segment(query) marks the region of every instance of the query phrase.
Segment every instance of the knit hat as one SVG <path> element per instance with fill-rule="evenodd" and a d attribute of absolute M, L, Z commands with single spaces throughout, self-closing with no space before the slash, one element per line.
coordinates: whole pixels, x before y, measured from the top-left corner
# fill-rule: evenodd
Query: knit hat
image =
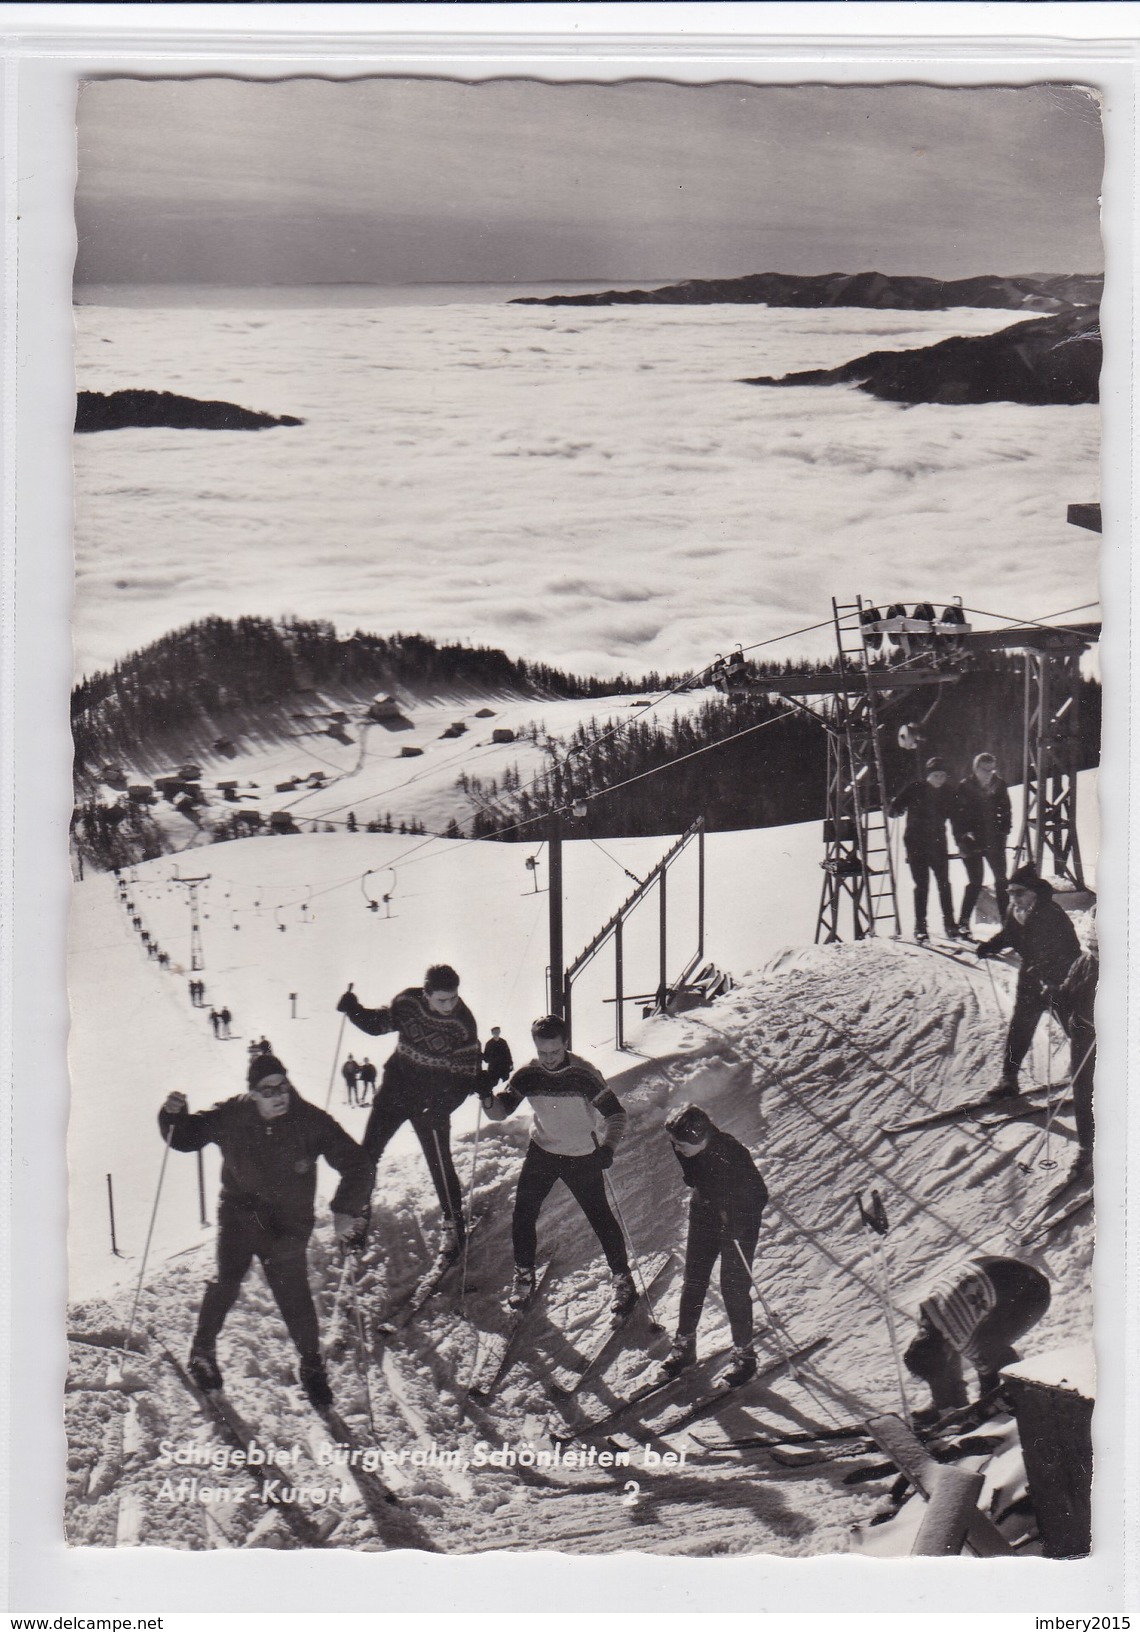
<path fill-rule="evenodd" d="M 670 1113 L 665 1122 L 665 1130 L 671 1138 L 687 1144 L 696 1144 L 707 1138 L 716 1128 L 704 1110 L 694 1103 L 690 1102 Z"/>
<path fill-rule="evenodd" d="M 975 771 L 984 765 L 996 766 L 996 760 L 994 755 L 988 751 L 977 754 L 973 761 L 973 768 Z"/>
<path fill-rule="evenodd" d="M 264 1079 L 271 1076 L 287 1076 L 286 1068 L 273 1054 L 259 1054 L 250 1061 L 247 1076 L 248 1087 L 252 1090 Z"/>
<path fill-rule="evenodd" d="M 1015 870 L 1009 880 L 1009 887 L 1035 891 L 1040 890 L 1044 883 L 1032 864 L 1027 863 Z M 1046 884 L 1044 888 L 1050 888 Z"/>
<path fill-rule="evenodd" d="M 937 756 L 933 756 L 926 761 L 925 768 L 926 773 L 941 771 L 947 771 L 948 768 L 943 758 Z"/>

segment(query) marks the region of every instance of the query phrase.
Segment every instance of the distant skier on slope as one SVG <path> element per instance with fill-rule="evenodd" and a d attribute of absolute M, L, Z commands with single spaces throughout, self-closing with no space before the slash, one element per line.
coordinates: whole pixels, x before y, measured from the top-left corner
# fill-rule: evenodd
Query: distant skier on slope
<path fill-rule="evenodd" d="M 971 775 L 961 781 L 955 791 L 952 827 L 968 880 L 960 909 L 959 930 L 962 935 L 969 935 L 971 918 L 981 893 L 986 862 L 990 866 L 999 917 L 1003 920 L 1008 908 L 1006 845 L 1013 823 L 1007 783 L 997 773 L 995 755 L 985 752 L 975 756 Z"/>
<path fill-rule="evenodd" d="M 357 1083 L 360 1072 L 360 1067 L 351 1052 L 347 1057 L 342 1067 L 342 1074 L 346 1088 L 346 1103 L 351 1106 L 357 1104 Z"/>
<path fill-rule="evenodd" d="M 1042 1015 L 1051 1010 L 1071 1040 L 1074 1034 L 1071 1007 L 1061 990 L 1081 952 L 1080 941 L 1066 912 L 1053 901 L 1052 887 L 1027 863 L 1013 874 L 1009 884 L 1010 906 L 1000 933 L 975 947 L 976 955 L 984 960 L 1006 949 L 1016 952 L 1021 960 L 1013 1012 L 1007 1034 L 1001 1078 L 988 1097 L 996 1099 L 1019 1095 L 1019 1071 Z"/>
<path fill-rule="evenodd" d="M 366 1009 L 349 989 L 336 1006 L 357 1028 L 372 1036 L 398 1033 L 397 1047 L 384 1064 L 381 1081 L 362 1141 L 366 1151 L 378 1163 L 388 1143 L 405 1121 L 410 1121 L 420 1143 L 439 1199 L 444 1221 L 441 1253 L 454 1256 L 465 1240 L 462 1193 L 450 1150 L 450 1116 L 479 1085 L 480 1049 L 475 1020 L 458 995 L 459 977 L 452 967 L 442 964 L 428 968 L 422 988 L 410 987 L 399 993 L 386 1008 Z"/>
<path fill-rule="evenodd" d="M 935 756 L 926 761 L 924 779 L 911 781 L 891 800 L 887 811 L 891 818 L 906 814 L 904 841 L 914 887 L 915 940 L 928 939 L 927 912 L 930 876 L 934 875 L 939 893 L 945 933 L 953 939 L 958 933 L 949 878 L 949 858 L 946 829 L 954 814 L 954 799 L 947 785 L 949 774 L 944 760 Z"/>
<path fill-rule="evenodd" d="M 746 1146 L 717 1127 L 702 1108 L 690 1102 L 671 1113 L 664 1124 L 686 1184 L 691 1187 L 685 1265 L 676 1337 L 662 1367 L 664 1376 L 677 1376 L 696 1361 L 696 1334 L 713 1267 L 719 1255 L 721 1292 L 733 1339 L 733 1355 L 723 1380 L 736 1387 L 756 1375 L 750 1272 L 768 1192 Z"/>
<path fill-rule="evenodd" d="M 360 1078 L 359 1101 L 362 1106 L 367 1106 L 375 1090 L 377 1079 L 377 1069 L 375 1065 L 366 1055 L 360 1063 Z"/>
<path fill-rule="evenodd" d="M 261 1054 L 248 1063 L 248 1093 L 216 1104 L 209 1110 L 190 1114 L 184 1094 L 171 1092 L 159 1112 L 159 1129 L 174 1149 L 189 1152 L 216 1143 L 223 1157 L 217 1244 L 217 1278 L 206 1287 L 187 1366 L 198 1386 L 210 1392 L 223 1386 L 216 1358 L 216 1341 L 254 1256 L 259 1258 L 282 1316 L 300 1355 L 299 1380 L 312 1404 L 325 1409 L 332 1401 L 320 1350 L 317 1320 L 308 1279 L 306 1249 L 313 1228 L 317 1157 L 323 1157 L 342 1177 L 331 1204 L 337 1238 L 350 1251 L 363 1242 L 375 1169 L 371 1160 L 330 1115 L 299 1096 L 279 1059 Z"/>
<path fill-rule="evenodd" d="M 524 1309 L 534 1292 L 538 1217 L 544 1201 L 560 1178 L 577 1201 L 600 1242 L 613 1277 L 612 1313 L 621 1317 L 637 1302 L 625 1240 L 607 1198 L 604 1175 L 625 1132 L 627 1114 L 597 1068 L 567 1050 L 565 1021 L 551 1014 L 535 1022 L 531 1029 L 538 1057 L 515 1072 L 504 1092 L 483 1096 L 482 1103 L 489 1120 L 502 1121 L 528 1099 L 535 1120 L 518 1184 L 512 1223 L 515 1270 L 509 1301 L 511 1308 Z"/>
<path fill-rule="evenodd" d="M 919 1332 L 903 1355 L 908 1369 L 930 1386 L 932 1405 L 913 1414 L 917 1424 L 928 1423 L 969 1402 L 961 1362 L 970 1361 L 977 1371 L 980 1397 L 987 1395 L 998 1385 L 1000 1370 L 1019 1358 L 1012 1344 L 1039 1321 L 1050 1306 L 1051 1292 L 1048 1278 L 1035 1268 L 1013 1258 L 985 1256 L 957 1264 L 935 1280 L 925 1293 L 919 1307 Z"/>
<path fill-rule="evenodd" d="M 217 1039 L 220 1035 L 220 1015 L 215 1009 L 211 1009 L 208 1017 L 215 1037 Z"/>
<path fill-rule="evenodd" d="M 484 1047 L 482 1057 L 485 1068 L 482 1084 L 483 1088 L 488 1090 L 508 1080 L 513 1068 L 513 1059 L 509 1045 L 502 1037 L 500 1027 L 494 1026 Z"/>

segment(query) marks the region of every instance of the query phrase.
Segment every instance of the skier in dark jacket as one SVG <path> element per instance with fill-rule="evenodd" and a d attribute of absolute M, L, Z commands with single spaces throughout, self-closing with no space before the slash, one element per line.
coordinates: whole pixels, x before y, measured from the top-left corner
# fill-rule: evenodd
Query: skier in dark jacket
<path fill-rule="evenodd" d="M 351 1052 L 347 1057 L 342 1067 L 342 1074 L 346 1088 L 346 1103 L 351 1106 L 357 1104 L 357 1082 L 360 1072 L 360 1067 Z"/>
<path fill-rule="evenodd" d="M 459 976 L 448 964 L 429 967 L 422 988 L 409 988 L 399 993 L 387 1007 L 366 1009 L 349 989 L 336 1005 L 357 1028 L 372 1036 L 398 1033 L 397 1047 L 385 1063 L 362 1143 L 368 1154 L 378 1163 L 388 1143 L 405 1121 L 410 1121 L 420 1143 L 437 1192 L 444 1220 L 442 1252 L 452 1256 L 465 1240 L 462 1193 L 450 1150 L 450 1116 L 479 1085 L 481 1055 L 475 1020 L 458 995 Z"/>
<path fill-rule="evenodd" d="M 914 885 L 915 940 L 927 940 L 927 909 L 930 875 L 936 879 L 946 934 L 952 938 L 958 934 L 949 879 L 949 858 L 946 829 L 954 814 L 954 798 L 948 786 L 948 773 L 944 760 L 936 756 L 927 760 L 924 779 L 908 783 L 889 804 L 888 814 L 894 818 L 906 814 L 904 841 Z"/>
<path fill-rule="evenodd" d="M 1007 783 L 997 774 L 995 757 L 988 752 L 974 758 L 972 774 L 960 782 L 956 791 L 952 827 L 968 880 L 960 911 L 959 931 L 969 934 L 971 918 L 980 896 L 986 863 L 990 865 L 999 917 L 1004 920 L 1008 907 L 1006 846 L 1013 822 Z"/>
<path fill-rule="evenodd" d="M 914 1414 L 916 1422 L 929 1422 L 968 1403 L 961 1360 L 971 1361 L 977 1372 L 981 1397 L 997 1387 L 1000 1370 L 1019 1359 L 1013 1343 L 1042 1319 L 1052 1299 L 1049 1281 L 1038 1269 L 1013 1258 L 983 1256 L 949 1269 L 927 1289 L 919 1308 L 919 1330 L 903 1357 L 911 1373 L 929 1383 L 933 1405 Z"/>
<path fill-rule="evenodd" d="M 1099 972 L 1099 957 L 1096 925 L 1094 920 L 1086 949 L 1081 952 L 1071 967 L 1060 988 L 1060 1006 L 1067 1016 L 1070 1042 L 1070 1072 L 1079 1149 L 1070 1176 L 1074 1178 L 1090 1170 L 1093 1158 L 1094 1124 L 1093 1095 L 1096 1055 L 1095 1003 Z"/>
<path fill-rule="evenodd" d="M 1010 908 L 999 934 L 975 947 L 977 957 L 985 959 L 1007 949 L 1017 952 L 1021 961 L 1013 1011 L 1007 1035 L 1001 1079 L 990 1093 L 991 1098 L 1015 1097 L 1019 1094 L 1018 1074 L 1042 1015 L 1051 1010 L 1072 1041 L 1073 1027 L 1069 1006 L 1061 991 L 1082 949 L 1069 917 L 1053 900 L 1053 889 L 1027 864 L 1014 873 L 1009 884 Z"/>
<path fill-rule="evenodd" d="M 190 1114 L 184 1094 L 170 1093 L 159 1112 L 159 1129 L 175 1150 L 194 1151 L 214 1142 L 223 1157 L 217 1245 L 217 1279 L 207 1285 L 187 1366 L 198 1385 L 211 1392 L 223 1386 L 215 1355 L 216 1340 L 254 1256 L 258 1257 L 289 1332 L 300 1354 L 300 1382 L 314 1406 L 330 1406 L 331 1396 L 320 1350 L 317 1320 L 308 1279 L 306 1249 L 313 1228 L 317 1157 L 323 1157 L 342 1177 L 331 1204 L 337 1238 L 350 1251 L 363 1243 L 375 1167 L 369 1157 L 330 1116 L 298 1095 L 279 1059 L 261 1054 L 248 1064 L 248 1093 L 216 1104 L 209 1110 Z"/>
<path fill-rule="evenodd" d="M 754 1348 L 751 1267 L 768 1192 L 746 1146 L 714 1125 L 703 1108 L 689 1103 L 670 1114 L 664 1124 L 687 1185 L 692 1187 L 684 1275 L 676 1337 L 662 1368 L 665 1376 L 677 1375 L 696 1361 L 696 1332 L 714 1264 L 719 1255 L 721 1291 L 735 1347 L 724 1381 L 735 1387 L 755 1376 L 757 1366 Z"/>
<path fill-rule="evenodd" d="M 502 1038 L 500 1028 L 496 1026 L 491 1028 L 491 1034 L 484 1047 L 482 1057 L 485 1068 L 481 1086 L 484 1092 L 488 1091 L 509 1078 L 513 1069 L 513 1058 L 508 1043 Z"/>
<path fill-rule="evenodd" d="M 558 1016 L 546 1015 L 531 1026 L 537 1057 L 515 1073 L 503 1092 L 482 1097 L 483 1107 L 490 1120 L 500 1121 L 513 1114 L 526 1099 L 533 1114 L 532 1134 L 519 1178 L 512 1221 L 515 1274 L 508 1302 L 513 1309 L 524 1309 L 534 1292 L 538 1217 L 546 1197 L 561 1179 L 579 1205 L 599 1240 L 613 1277 L 612 1314 L 626 1315 L 637 1300 L 625 1240 L 607 1196 L 605 1177 L 626 1128 L 626 1113 L 597 1067 L 568 1050 L 565 1020 Z"/>

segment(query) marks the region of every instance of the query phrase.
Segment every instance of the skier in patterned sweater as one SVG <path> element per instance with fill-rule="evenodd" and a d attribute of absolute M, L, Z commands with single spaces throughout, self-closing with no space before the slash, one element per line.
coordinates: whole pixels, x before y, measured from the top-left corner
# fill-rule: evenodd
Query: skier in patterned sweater
<path fill-rule="evenodd" d="M 458 995 L 459 977 L 452 967 L 442 964 L 428 968 L 422 988 L 411 987 L 399 993 L 388 1006 L 375 1009 L 364 1008 L 350 988 L 336 1006 L 359 1029 L 371 1036 L 397 1032 L 399 1042 L 384 1066 L 362 1143 L 369 1156 L 378 1163 L 387 1145 L 405 1121 L 410 1121 L 421 1145 L 439 1200 L 444 1222 L 441 1253 L 453 1257 L 465 1240 L 462 1192 L 450 1150 L 450 1116 L 478 1086 L 482 1058 L 474 1017 Z"/>
<path fill-rule="evenodd" d="M 565 1021 L 550 1014 L 535 1022 L 531 1029 L 537 1057 L 514 1073 L 504 1091 L 482 1098 L 489 1120 L 504 1121 L 527 1099 L 533 1114 L 532 1134 L 519 1179 L 512 1224 L 515 1273 L 508 1304 L 515 1309 L 524 1309 L 534 1292 L 538 1217 L 544 1201 L 560 1178 L 573 1195 L 599 1239 L 613 1277 L 612 1313 L 624 1316 L 637 1300 L 625 1240 L 607 1198 L 604 1175 L 625 1132 L 627 1117 L 619 1101 L 597 1068 L 568 1050 Z"/>
<path fill-rule="evenodd" d="M 927 1287 L 919 1307 L 919 1331 L 903 1356 L 908 1369 L 931 1387 L 932 1406 L 912 1413 L 916 1424 L 926 1424 L 968 1403 L 961 1361 L 970 1361 L 977 1371 L 981 1399 L 998 1387 L 1000 1369 L 1018 1360 L 1013 1344 L 1041 1319 L 1052 1301 L 1049 1281 L 1037 1268 L 1013 1258 L 983 1256 L 952 1266 Z"/>

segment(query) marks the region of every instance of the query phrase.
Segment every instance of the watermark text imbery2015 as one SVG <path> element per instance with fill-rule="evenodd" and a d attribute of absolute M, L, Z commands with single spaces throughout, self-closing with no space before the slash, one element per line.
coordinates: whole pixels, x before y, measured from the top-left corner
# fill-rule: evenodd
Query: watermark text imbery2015
<path fill-rule="evenodd" d="M 1035 1627 L 1038 1632 L 1130 1632 L 1130 1616 L 1090 1616 L 1088 1617 L 1035 1617 Z"/>

